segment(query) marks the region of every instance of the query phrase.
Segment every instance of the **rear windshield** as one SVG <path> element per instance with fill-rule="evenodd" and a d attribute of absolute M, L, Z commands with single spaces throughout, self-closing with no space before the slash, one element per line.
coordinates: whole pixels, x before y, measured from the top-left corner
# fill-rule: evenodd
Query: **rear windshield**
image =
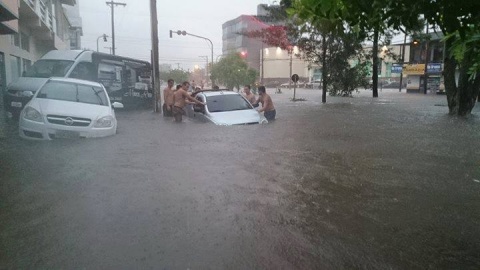
<path fill-rule="evenodd" d="M 24 77 L 49 78 L 52 77 L 64 77 L 74 62 L 66 60 L 38 60 L 28 69 L 24 75 Z"/>
<path fill-rule="evenodd" d="M 108 106 L 108 102 L 106 94 L 103 88 L 94 86 L 64 82 L 50 81 L 43 86 L 37 96 L 37 98 L 60 100 L 83 103 L 94 104 L 99 105 Z"/>
<path fill-rule="evenodd" d="M 215 96 L 210 96 L 206 97 L 208 109 L 211 112 L 219 112 L 239 110 L 244 110 L 253 108 L 248 101 L 247 101 L 240 95 L 219 95 Z"/>

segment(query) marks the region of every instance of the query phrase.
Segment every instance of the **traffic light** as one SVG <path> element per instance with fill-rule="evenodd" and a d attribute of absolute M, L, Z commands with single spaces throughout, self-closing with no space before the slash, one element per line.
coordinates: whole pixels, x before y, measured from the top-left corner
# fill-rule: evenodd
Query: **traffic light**
<path fill-rule="evenodd" d="M 109 37 L 105 34 L 103 34 L 103 38 L 104 42 L 107 42 L 107 37 Z"/>
<path fill-rule="evenodd" d="M 240 55 L 242 58 L 246 58 L 247 56 L 247 52 L 246 51 L 242 51 L 241 50 Z"/>

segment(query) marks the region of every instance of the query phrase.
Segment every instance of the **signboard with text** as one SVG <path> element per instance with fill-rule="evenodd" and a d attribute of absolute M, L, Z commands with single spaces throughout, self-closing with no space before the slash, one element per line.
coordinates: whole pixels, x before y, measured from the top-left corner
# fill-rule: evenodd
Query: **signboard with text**
<path fill-rule="evenodd" d="M 431 74 L 440 73 L 442 72 L 442 64 L 440 63 L 431 63 L 427 64 L 427 73 Z"/>
<path fill-rule="evenodd" d="M 408 65 L 404 65 L 403 74 L 408 75 L 423 75 L 425 70 L 425 64 L 406 64 Z"/>
<path fill-rule="evenodd" d="M 402 73 L 402 64 L 392 64 L 391 69 L 391 73 Z"/>

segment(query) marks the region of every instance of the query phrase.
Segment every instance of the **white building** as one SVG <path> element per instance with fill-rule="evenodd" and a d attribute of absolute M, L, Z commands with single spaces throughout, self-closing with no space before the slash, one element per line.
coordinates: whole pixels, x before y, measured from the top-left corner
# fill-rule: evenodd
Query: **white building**
<path fill-rule="evenodd" d="M 81 21 L 78 10 L 78 0 L 0 0 L 0 91 L 3 92 L 8 84 L 17 78 L 37 60 L 46 53 L 51 50 L 60 49 L 79 49 L 81 45 L 80 38 L 82 34 L 82 28 Z"/>

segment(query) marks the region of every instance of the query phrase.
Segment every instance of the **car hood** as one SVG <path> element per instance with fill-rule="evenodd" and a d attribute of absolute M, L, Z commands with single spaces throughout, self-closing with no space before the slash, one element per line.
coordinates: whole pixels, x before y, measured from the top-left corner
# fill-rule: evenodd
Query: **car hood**
<path fill-rule="evenodd" d="M 248 124 L 259 123 L 260 119 L 260 114 L 256 110 L 252 109 L 242 110 L 223 112 L 218 112 L 210 113 L 210 117 L 209 117 L 211 121 L 218 125 L 231 125 Z"/>
<path fill-rule="evenodd" d="M 13 82 L 8 86 L 8 90 L 19 91 L 30 91 L 34 93 L 48 80 L 48 78 L 44 78 L 24 77 L 20 77 L 19 79 L 14 82 Z"/>
<path fill-rule="evenodd" d="M 75 117 L 84 118 L 88 118 L 94 120 L 100 117 L 112 115 L 112 110 L 110 107 L 91 104 L 73 102 L 56 100 L 46 99 L 42 99 L 41 98 L 32 100 L 29 106 L 39 109 L 42 115 L 54 115 Z"/>

